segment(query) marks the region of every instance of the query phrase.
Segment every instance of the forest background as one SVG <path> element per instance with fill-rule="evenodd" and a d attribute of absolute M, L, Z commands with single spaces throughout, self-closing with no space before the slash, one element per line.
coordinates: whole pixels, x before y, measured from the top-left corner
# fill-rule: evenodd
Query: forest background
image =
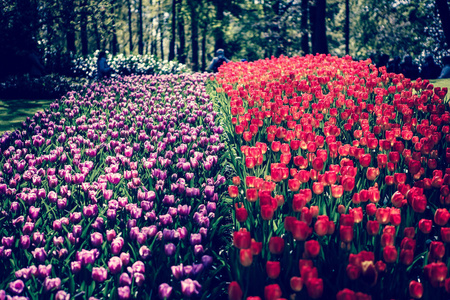
<path fill-rule="evenodd" d="M 66 74 L 74 57 L 91 55 L 98 50 L 106 50 L 113 54 L 151 54 L 162 60 L 176 60 L 187 65 L 194 71 L 202 71 L 206 69 L 216 49 L 223 48 L 230 59 L 251 61 L 267 57 L 285 55 L 289 56 L 322 53 L 343 56 L 348 54 L 355 58 L 376 58 L 383 53 L 393 56 L 411 55 L 419 63 L 427 54 L 433 54 L 439 63 L 442 56 L 449 55 L 450 27 L 449 1 L 443 0 L 289 0 L 1 0 L 0 5 L 0 76 L 10 75 L 15 72 L 20 73 L 26 66 L 26 60 L 22 59 L 28 52 L 34 52 L 42 59 L 47 73 Z"/>

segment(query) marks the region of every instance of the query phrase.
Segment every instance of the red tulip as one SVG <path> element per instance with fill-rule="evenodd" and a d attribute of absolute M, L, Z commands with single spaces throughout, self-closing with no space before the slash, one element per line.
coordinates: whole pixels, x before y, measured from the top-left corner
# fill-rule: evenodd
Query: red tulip
<path fill-rule="evenodd" d="M 247 267 L 251 265 L 253 261 L 253 255 L 251 249 L 241 249 L 240 252 L 240 264 L 241 262 L 242 266 Z"/>
<path fill-rule="evenodd" d="M 411 281 L 409 285 L 409 293 L 410 297 L 415 298 L 413 299 L 418 299 L 422 298 L 424 292 L 422 283 L 415 281 Z"/>
<path fill-rule="evenodd" d="M 315 233 L 319 236 L 324 236 L 328 233 L 329 223 L 330 222 L 328 216 L 324 215 L 320 215 L 322 216 L 319 216 L 317 221 L 316 221 L 314 225 L 314 229 Z"/>
<path fill-rule="evenodd" d="M 274 236 L 270 238 L 269 243 L 269 249 L 270 253 L 278 255 L 283 253 L 284 247 L 284 238 Z"/>
<path fill-rule="evenodd" d="M 420 171 L 421 167 L 421 162 L 413 159 L 411 159 L 408 164 L 408 170 L 412 175 L 416 174 Z"/>
<path fill-rule="evenodd" d="M 233 185 L 230 185 L 228 188 L 228 192 L 231 198 L 236 198 L 238 195 L 239 194 L 238 187 Z"/>
<path fill-rule="evenodd" d="M 415 235 L 415 227 L 406 227 L 403 232 L 404 236 L 409 238 L 413 239 Z"/>
<path fill-rule="evenodd" d="M 331 188 L 331 193 L 333 197 L 337 199 L 341 197 L 342 197 L 343 193 L 344 189 L 343 191 L 343 186 L 341 185 L 332 185 Z"/>
<path fill-rule="evenodd" d="M 300 181 L 296 179 L 289 179 L 288 182 L 288 186 L 291 191 L 295 192 L 299 190 L 300 186 Z"/>
<path fill-rule="evenodd" d="M 313 258 L 317 256 L 320 252 L 321 247 L 318 241 L 314 240 L 310 240 L 306 242 L 305 243 L 305 256 Z"/>
<path fill-rule="evenodd" d="M 247 176 L 246 179 L 246 184 L 248 188 L 251 188 L 256 187 L 254 186 L 256 177 L 252 176 Z"/>
<path fill-rule="evenodd" d="M 251 235 L 249 231 L 248 231 L 244 228 L 243 228 L 238 231 L 235 231 L 233 234 L 233 245 L 239 249 L 246 249 L 250 248 L 251 242 Z"/>
<path fill-rule="evenodd" d="M 247 189 L 246 193 L 247 201 L 252 202 L 256 202 L 258 198 L 258 194 L 256 189 L 250 188 L 248 189 Z"/>
<path fill-rule="evenodd" d="M 256 242 L 253 238 L 251 241 L 251 245 L 250 247 L 252 255 L 259 255 L 261 253 L 262 247 L 262 242 Z"/>
<path fill-rule="evenodd" d="M 396 247 L 392 245 L 387 245 L 383 250 L 383 258 L 386 263 L 394 263 L 397 259 L 398 253 Z"/>
<path fill-rule="evenodd" d="M 348 243 L 352 241 L 353 239 L 353 227 L 349 226 L 341 225 L 340 228 L 340 237 L 342 241 Z"/>
<path fill-rule="evenodd" d="M 362 154 L 359 159 L 359 162 L 361 166 L 365 167 L 369 167 L 371 163 L 371 154 Z"/>
<path fill-rule="evenodd" d="M 313 190 L 314 194 L 319 195 L 323 193 L 324 189 L 324 187 L 322 183 L 320 182 L 313 182 L 312 192 Z"/>
<path fill-rule="evenodd" d="M 380 226 L 380 223 L 378 221 L 374 221 L 370 220 L 367 222 L 367 226 L 366 226 L 368 234 L 371 236 L 374 236 L 378 234 Z"/>
<path fill-rule="evenodd" d="M 414 251 L 410 249 L 401 249 L 399 260 L 401 263 L 407 266 L 411 265 L 414 259 Z"/>
<path fill-rule="evenodd" d="M 276 300 L 282 296 L 282 292 L 281 289 L 278 284 L 274 284 L 266 286 L 265 285 L 264 292 L 264 296 L 265 300 Z"/>
<path fill-rule="evenodd" d="M 355 185 L 355 178 L 351 176 L 345 175 L 342 178 L 341 184 L 342 184 L 344 192 L 345 191 L 350 192 L 354 189 Z"/>
<path fill-rule="evenodd" d="M 443 243 L 439 241 L 433 241 L 430 243 L 429 252 L 429 259 L 432 260 L 441 260 L 445 254 L 445 247 Z"/>
<path fill-rule="evenodd" d="M 239 285 L 237 281 L 234 281 L 230 283 L 228 287 L 228 299 L 231 300 L 241 300 L 243 296 L 243 294 L 242 290 Z"/>
<path fill-rule="evenodd" d="M 446 280 L 448 270 L 446 265 L 442 262 L 438 262 L 436 263 L 431 263 L 425 266 L 424 268 L 424 272 L 426 276 L 430 281 L 433 287 L 437 287 Z"/>
<path fill-rule="evenodd" d="M 274 214 L 274 208 L 270 205 L 262 205 L 261 208 L 261 217 L 265 220 L 267 221 L 272 219 Z"/>
<path fill-rule="evenodd" d="M 292 207 L 294 212 L 301 212 L 303 207 L 306 205 L 307 201 L 303 193 L 297 193 L 299 194 L 294 194 L 292 202 Z"/>
<path fill-rule="evenodd" d="M 441 238 L 444 243 L 449 243 L 450 241 L 450 228 L 446 227 L 441 227 L 441 231 L 440 232 Z"/>
<path fill-rule="evenodd" d="M 444 208 L 442 209 L 437 209 L 434 216 L 434 221 L 437 225 L 441 226 L 445 226 L 450 218 L 450 214 L 448 210 Z"/>
<path fill-rule="evenodd" d="M 279 275 L 281 270 L 279 261 L 267 261 L 266 266 L 266 271 L 269 278 L 274 279 L 278 278 Z"/>
<path fill-rule="evenodd" d="M 324 166 L 324 160 L 323 162 L 322 158 L 317 157 L 312 161 L 312 165 L 313 169 L 319 172 L 322 171 L 322 170 Z"/>
<path fill-rule="evenodd" d="M 308 226 L 305 222 L 296 220 L 293 220 L 293 221 L 290 228 L 294 239 L 297 240 L 303 241 L 311 234 L 312 230 L 312 229 L 308 227 Z"/>
<path fill-rule="evenodd" d="M 323 280 L 320 278 L 310 278 L 306 283 L 307 291 L 310 298 L 315 299 L 322 297 L 323 291 Z"/>
<path fill-rule="evenodd" d="M 376 214 L 377 221 L 381 224 L 386 224 L 389 222 L 390 212 L 390 208 L 388 207 L 385 208 L 381 207 L 377 209 Z"/>
<path fill-rule="evenodd" d="M 245 207 L 236 207 L 236 213 L 235 211 L 237 221 L 240 222 L 245 222 L 247 220 L 248 216 L 248 212 Z"/>
<path fill-rule="evenodd" d="M 293 291 L 298 292 L 302 290 L 303 286 L 303 279 L 300 277 L 293 276 L 290 280 L 290 286 Z"/>

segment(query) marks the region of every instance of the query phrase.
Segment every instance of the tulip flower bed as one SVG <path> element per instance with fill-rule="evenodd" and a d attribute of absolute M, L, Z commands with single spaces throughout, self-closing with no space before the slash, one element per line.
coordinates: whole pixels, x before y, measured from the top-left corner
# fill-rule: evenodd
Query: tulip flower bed
<path fill-rule="evenodd" d="M 231 282 L 228 287 L 229 299 L 318 299 L 448 299 L 450 295 L 449 258 L 450 229 L 449 218 L 450 146 L 450 116 L 446 89 L 435 88 L 426 80 L 411 81 L 400 74 L 388 74 L 385 69 L 378 69 L 366 61 L 353 61 L 350 57 L 340 58 L 322 55 L 304 57 L 268 59 L 250 63 L 230 63 L 222 66 L 217 76 L 211 79 L 208 90 L 218 102 L 217 108 L 227 136 L 228 158 L 232 161 L 236 174 L 228 188 L 228 194 L 233 199 L 234 245 L 229 249 Z"/>
<path fill-rule="evenodd" d="M 219 253 L 225 245 L 227 225 L 224 217 L 230 206 L 221 195 L 226 195 L 226 180 L 222 172 L 224 145 L 220 139 L 224 129 L 217 124 L 213 105 L 205 91 L 206 75 L 133 76 L 89 84 L 83 91 L 70 93 L 23 123 L 23 129 L 1 136 L 0 179 L 0 299 L 7 297 L 38 299 L 127 299 L 131 298 L 154 299 L 201 297 L 223 294 L 227 287 L 220 279 L 225 265 Z"/>

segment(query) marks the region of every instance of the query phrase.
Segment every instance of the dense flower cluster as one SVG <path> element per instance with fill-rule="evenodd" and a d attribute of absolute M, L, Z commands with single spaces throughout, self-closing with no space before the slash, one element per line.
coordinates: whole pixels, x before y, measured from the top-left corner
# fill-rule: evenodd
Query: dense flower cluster
<path fill-rule="evenodd" d="M 435 87 L 426 80 L 411 81 L 400 74 L 388 74 L 385 68 L 378 69 L 368 61 L 354 61 L 349 57 L 340 58 L 322 55 L 303 57 L 268 59 L 250 63 L 230 63 L 223 66 L 211 85 L 211 93 L 219 98 L 221 113 L 230 142 L 231 159 L 237 175 L 228 189 L 229 196 L 234 199 L 235 230 L 230 254 L 231 283 L 228 290 L 230 299 L 324 298 L 329 299 L 393 299 L 449 297 L 450 283 L 448 268 L 450 233 L 449 217 L 450 184 L 450 110 L 445 100 L 448 90 Z"/>
<path fill-rule="evenodd" d="M 185 65 L 172 61 L 159 61 L 154 55 L 130 55 L 126 56 L 121 54 L 114 56 L 107 52 L 107 61 L 109 66 L 114 70 L 116 74 L 123 75 L 128 75 L 135 74 L 133 75 L 176 74 L 184 73 L 188 71 Z M 98 50 L 93 55 L 86 57 L 80 57 L 73 60 L 72 65 L 72 72 L 77 76 L 91 78 L 95 78 L 97 75 L 97 64 Z"/>
<path fill-rule="evenodd" d="M 223 266 L 218 255 L 226 227 L 218 216 L 225 215 L 226 203 L 219 197 L 226 190 L 225 177 L 221 175 L 221 159 L 225 146 L 220 140 L 224 129 L 216 124 L 216 114 L 209 96 L 205 91 L 206 75 L 197 74 L 189 75 L 181 75 L 120 77 L 114 80 L 93 83 L 80 92 L 72 92 L 24 122 L 22 130 L 6 133 L 1 137 L 0 178 L 0 298 L 4 300 L 5 295 L 38 299 L 69 299 L 78 295 L 85 299 L 103 298 L 126 299 L 137 297 L 149 299 L 158 297 L 162 299 L 201 296 L 206 292 L 225 290 L 226 286 L 217 279 Z"/>

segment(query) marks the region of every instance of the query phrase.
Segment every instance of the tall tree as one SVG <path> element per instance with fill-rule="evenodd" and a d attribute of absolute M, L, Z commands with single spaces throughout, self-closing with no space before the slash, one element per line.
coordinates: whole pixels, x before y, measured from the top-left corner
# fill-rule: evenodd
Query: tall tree
<path fill-rule="evenodd" d="M 436 0 L 436 5 L 441 20 L 442 26 L 443 31 L 446 38 L 447 44 L 447 48 L 450 49 L 450 12 L 449 5 L 447 0 Z"/>
<path fill-rule="evenodd" d="M 221 49 L 226 48 L 224 34 L 224 23 L 223 25 L 224 18 L 224 14 L 225 10 L 226 0 L 215 0 L 214 2 L 216 9 L 216 22 L 218 23 L 215 27 L 213 31 L 214 36 L 215 40 L 215 49 Z"/>
<path fill-rule="evenodd" d="M 75 8 L 74 1 L 72 0 L 68 0 L 63 2 L 63 13 L 62 11 L 63 16 L 66 39 L 66 47 L 68 53 L 72 54 L 76 54 L 76 45 L 75 40 L 76 38 L 74 24 L 75 20 L 74 19 L 74 12 Z"/>
<path fill-rule="evenodd" d="M 191 28 L 191 42 L 192 60 L 191 58 L 192 70 L 195 72 L 199 70 L 199 60 L 198 62 L 199 57 L 198 32 L 198 12 L 197 10 L 198 6 L 198 2 L 195 0 L 189 0 L 188 5 L 190 10 Z"/>
<path fill-rule="evenodd" d="M 164 14 L 161 9 L 161 0 L 158 0 L 158 26 L 159 36 L 160 46 L 161 60 L 164 60 Z"/>
<path fill-rule="evenodd" d="M 144 46 L 143 27 L 143 8 L 142 10 L 143 5 L 142 4 L 143 0 L 138 0 L 138 53 L 141 55 L 143 55 L 144 50 Z"/>
<path fill-rule="evenodd" d="M 328 54 L 328 46 L 326 32 L 326 0 L 315 0 L 314 5 L 310 11 L 311 22 L 312 30 L 312 53 L 323 53 Z"/>
<path fill-rule="evenodd" d="M 133 51 L 133 39 L 132 20 L 132 15 L 131 0 L 127 0 L 128 18 L 128 25 L 129 43 L 129 51 L 131 55 Z"/>
<path fill-rule="evenodd" d="M 83 0 L 81 4 L 80 19 L 80 29 L 81 47 L 81 51 L 83 56 L 87 56 L 89 52 L 88 47 L 88 31 L 87 27 L 88 23 L 87 18 L 88 3 L 87 0 Z"/>
<path fill-rule="evenodd" d="M 171 61 L 175 59 L 175 53 L 176 33 L 176 0 L 172 0 L 172 4 L 171 27 L 171 36 L 169 48 L 169 55 L 168 60 Z"/>
<path fill-rule="evenodd" d="M 118 43 L 117 39 L 116 26 L 115 19 L 116 17 L 115 12 L 116 4 L 116 0 L 111 0 L 111 18 L 112 30 L 111 35 L 112 33 L 111 44 L 111 51 L 114 56 L 117 55 L 118 49 Z"/>
<path fill-rule="evenodd" d="M 185 43 L 185 30 L 184 25 L 185 27 L 184 20 L 184 16 L 182 12 L 183 2 L 183 0 L 179 0 L 178 3 L 178 11 L 177 15 L 178 19 L 178 27 L 179 43 L 179 47 L 177 52 L 178 54 L 178 61 L 183 64 L 186 63 Z"/>
<path fill-rule="evenodd" d="M 301 28 L 302 32 L 301 45 L 303 53 L 304 54 L 308 54 L 310 53 L 309 46 L 309 40 L 308 19 L 308 4 L 309 0 L 302 0 L 301 7 Z"/>
<path fill-rule="evenodd" d="M 349 0 L 345 0 L 345 22 L 344 27 L 345 45 L 345 53 L 348 55 L 350 51 L 349 49 L 350 39 L 350 5 Z"/>

